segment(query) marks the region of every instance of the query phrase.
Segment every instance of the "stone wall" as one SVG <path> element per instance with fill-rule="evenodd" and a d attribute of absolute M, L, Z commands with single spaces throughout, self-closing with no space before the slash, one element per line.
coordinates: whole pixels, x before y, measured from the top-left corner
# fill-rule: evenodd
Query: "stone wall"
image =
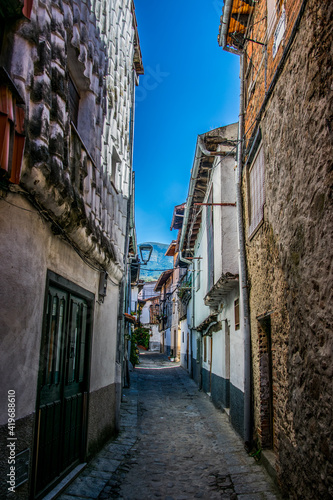
<path fill-rule="evenodd" d="M 266 199 L 263 223 L 251 240 L 247 240 L 247 253 L 250 287 L 255 431 L 260 443 L 264 440 L 267 411 L 263 406 L 265 387 L 265 346 L 261 337 L 263 321 L 270 320 L 272 371 L 272 396 L 274 424 L 272 438 L 277 461 L 277 473 L 283 491 L 291 498 L 333 498 L 332 409 L 333 404 L 332 367 L 333 330 L 332 319 L 332 250 L 333 246 L 332 215 L 332 121 L 333 85 L 332 68 L 333 58 L 332 47 L 333 3 L 309 0 L 290 53 L 260 122 L 264 150 Z M 245 220 L 248 220 L 247 179 L 244 175 Z"/>
<path fill-rule="evenodd" d="M 132 4 L 118 0 L 112 2 L 83 0 L 79 2 L 55 0 L 35 0 L 30 21 L 21 21 L 16 30 L 6 33 L 1 59 L 25 101 L 26 119 L 25 125 L 26 143 L 21 180 L 21 185 L 48 211 L 59 231 L 64 233 L 97 263 L 115 274 L 116 279 L 121 277 L 127 212 L 127 200 L 130 194 L 131 163 L 132 147 L 130 135 L 130 115 L 133 104 L 135 35 Z M 70 113 L 70 77 L 80 97 L 77 124 Z"/>

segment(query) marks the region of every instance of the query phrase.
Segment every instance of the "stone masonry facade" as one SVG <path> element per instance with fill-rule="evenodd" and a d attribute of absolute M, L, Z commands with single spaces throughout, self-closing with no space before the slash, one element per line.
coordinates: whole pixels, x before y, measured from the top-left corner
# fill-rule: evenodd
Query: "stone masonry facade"
<path fill-rule="evenodd" d="M 272 39 L 268 43 L 266 57 L 262 46 L 248 43 L 245 56 L 247 60 L 245 78 L 245 163 L 256 133 L 260 127 L 263 151 L 265 200 L 262 220 L 254 234 L 248 235 L 250 198 L 249 164 L 245 165 L 243 179 L 244 213 L 250 300 L 252 342 L 254 435 L 260 447 L 274 448 L 278 479 L 283 492 L 291 498 L 333 498 L 332 376 L 333 327 L 332 322 L 332 252 L 333 242 L 332 219 L 332 138 L 333 88 L 332 65 L 333 61 L 332 38 L 333 4 L 328 1 L 309 0 L 305 2 L 282 2 L 286 15 L 286 25 L 283 40 L 274 59 L 272 55 Z M 266 2 L 260 2 L 254 10 L 252 39 L 265 40 L 266 22 L 256 22 L 265 17 Z M 287 55 L 285 52 L 298 16 L 299 25 Z"/>
<path fill-rule="evenodd" d="M 62 1 L 40 0 L 34 2 L 30 21 L 22 22 L 17 30 L 9 32 L 5 37 L 3 63 L 10 71 L 15 84 L 25 101 L 26 125 L 25 130 L 26 142 L 21 179 L 21 183 L 41 205 L 45 207 L 54 221 L 54 230 L 64 232 L 68 237 L 94 260 L 120 277 L 122 270 L 126 219 L 127 215 L 127 200 L 130 193 L 132 152 L 129 134 L 134 87 L 133 60 L 137 61 L 137 68 L 140 75 L 140 52 L 138 47 L 133 5 L 131 1 Z M 72 96 L 71 91 L 77 95 L 77 117 L 73 117 L 70 109 Z"/>

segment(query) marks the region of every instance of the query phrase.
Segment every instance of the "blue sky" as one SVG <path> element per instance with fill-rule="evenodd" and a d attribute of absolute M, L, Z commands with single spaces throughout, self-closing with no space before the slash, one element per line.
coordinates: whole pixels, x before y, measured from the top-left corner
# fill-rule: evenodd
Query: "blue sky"
<path fill-rule="evenodd" d="M 134 139 L 134 167 L 136 178 L 136 224 L 138 243 L 152 241 L 169 244 L 177 235 L 170 228 L 174 206 L 186 201 L 197 136 L 210 130 L 237 121 L 239 108 L 239 57 L 225 52 L 218 46 L 217 38 L 222 10 L 222 0 L 170 0 L 166 2 L 159 0 L 135 0 L 136 11 L 145 75 L 140 77 L 140 85 L 136 90 L 135 130 Z"/>

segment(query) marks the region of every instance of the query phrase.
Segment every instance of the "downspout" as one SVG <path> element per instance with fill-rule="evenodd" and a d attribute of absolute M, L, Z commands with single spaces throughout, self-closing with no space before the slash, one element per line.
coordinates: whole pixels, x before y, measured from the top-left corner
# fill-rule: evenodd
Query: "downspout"
<path fill-rule="evenodd" d="M 251 335 L 250 326 L 249 303 L 247 277 L 244 230 L 243 221 L 242 192 L 242 165 L 243 145 L 244 123 L 244 55 L 240 54 L 240 97 L 239 120 L 238 138 L 237 159 L 236 197 L 239 245 L 240 279 L 241 294 L 242 298 L 242 307 L 244 330 L 244 440 L 247 445 L 251 445 L 252 437 L 251 412 Z"/>
<path fill-rule="evenodd" d="M 244 123 L 244 55 L 241 51 L 228 46 L 227 43 L 228 29 L 232 10 L 233 0 L 224 0 L 224 4 L 222 20 L 222 25 L 218 40 L 220 46 L 226 51 L 240 56 L 240 97 L 238 137 L 237 160 L 236 197 L 236 204 L 239 242 L 240 287 L 240 292 L 242 299 L 242 308 L 244 331 L 244 441 L 249 446 L 252 440 L 251 396 L 251 337 L 247 275 L 243 219 L 242 198 L 242 167 L 243 145 Z"/>
<path fill-rule="evenodd" d="M 133 161 L 133 146 L 134 124 L 135 94 L 135 81 L 136 75 L 134 70 L 131 84 L 132 96 L 132 113 L 130 127 L 130 161 L 129 184 L 126 225 L 124 247 L 124 274 L 121 282 L 120 293 L 119 313 L 120 323 L 119 328 L 118 351 L 117 356 L 120 367 L 121 375 L 121 391 L 123 386 L 128 387 L 130 386 L 129 368 L 128 361 L 128 346 L 128 340 L 125 346 L 125 323 L 123 314 L 125 311 L 126 305 L 126 299 L 130 301 L 130 284 L 129 282 L 129 287 L 126 287 L 128 280 L 130 282 L 130 272 L 131 267 L 128 262 L 128 256 L 130 232 L 131 220 L 131 215 L 134 199 L 134 184 Z"/>

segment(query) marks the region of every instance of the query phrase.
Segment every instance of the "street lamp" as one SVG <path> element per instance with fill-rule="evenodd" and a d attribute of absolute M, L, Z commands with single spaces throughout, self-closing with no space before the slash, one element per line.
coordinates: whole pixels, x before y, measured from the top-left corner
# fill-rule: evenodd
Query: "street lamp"
<path fill-rule="evenodd" d="M 139 245 L 140 254 L 142 263 L 143 265 L 147 265 L 147 264 L 149 261 L 153 250 L 153 246 L 149 244 L 141 244 L 143 245 Z"/>

